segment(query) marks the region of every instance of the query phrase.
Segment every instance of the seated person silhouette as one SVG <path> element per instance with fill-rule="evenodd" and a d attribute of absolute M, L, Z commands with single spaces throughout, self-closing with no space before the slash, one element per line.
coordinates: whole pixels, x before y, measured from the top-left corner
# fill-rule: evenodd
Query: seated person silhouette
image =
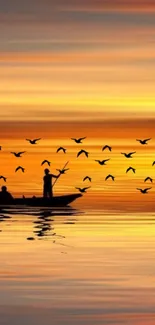
<path fill-rule="evenodd" d="M 7 190 L 7 187 L 6 186 L 2 186 L 1 188 L 0 195 L 0 203 L 3 204 L 11 204 L 14 198 L 13 197 Z"/>
<path fill-rule="evenodd" d="M 44 171 L 45 175 L 43 179 L 44 184 L 43 189 L 43 197 L 46 198 L 48 197 L 51 198 L 53 197 L 52 184 L 52 178 L 57 178 L 61 175 L 60 174 L 56 175 L 52 174 L 51 175 L 49 169 L 46 168 Z"/>

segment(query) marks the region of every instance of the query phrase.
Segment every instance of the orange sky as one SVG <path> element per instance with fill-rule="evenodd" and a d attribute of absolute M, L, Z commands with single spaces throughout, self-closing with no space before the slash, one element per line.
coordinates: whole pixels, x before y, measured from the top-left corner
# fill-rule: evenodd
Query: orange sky
<path fill-rule="evenodd" d="M 68 160 L 70 170 L 59 180 L 54 190 L 55 194 L 74 193 L 77 191 L 75 187 L 91 186 L 86 195 L 81 199 L 77 201 L 77 206 L 103 207 L 107 209 L 124 209 L 128 210 L 132 209 L 152 211 L 154 204 L 154 185 L 144 184 L 144 180 L 148 175 L 154 179 L 154 167 L 152 163 L 155 159 L 154 153 L 155 147 L 155 139 L 154 120 L 139 120 L 133 119 L 123 120 L 116 120 L 108 119 L 104 121 L 88 122 L 36 122 L 0 122 L 0 129 L 1 143 L 2 147 L 0 164 L 1 174 L 7 177 L 7 185 L 10 191 L 16 196 L 37 194 L 42 195 L 42 181 L 44 166 L 41 168 L 41 162 L 45 159 L 51 160 L 51 171 L 57 173 L 56 168 L 62 168 Z M 135 189 L 138 187 L 151 187 L 150 193 L 144 196 Z M 70 137 L 81 137 L 88 136 L 81 145 L 76 145 Z M 40 136 L 42 139 L 35 146 L 28 143 L 25 138 L 35 138 Z M 77 159 L 77 153 L 81 148 L 89 151 L 89 158 L 82 156 Z M 136 141 L 137 138 L 148 138 L 152 138 L 147 145 L 143 146 Z M 129 152 L 132 151 L 137 151 L 132 159 L 128 159 L 121 155 L 121 152 Z M 10 151 L 26 151 L 22 158 L 15 158 Z M 106 166 L 99 166 L 94 159 L 109 159 L 110 159 Z M 126 174 L 126 169 L 130 166 L 136 167 L 136 174 Z M 19 165 L 25 167 L 25 174 L 19 172 L 15 174 L 15 168 Z M 56 151 L 59 146 L 64 146 L 67 150 L 66 154 L 61 153 L 57 154 Z M 102 151 L 102 147 L 106 144 L 112 145 L 112 152 Z M 115 175 L 115 182 L 109 181 L 105 182 L 105 177 L 109 174 Z M 84 183 L 83 178 L 87 175 L 92 176 L 92 184 Z M 4 185 L 3 179 L 0 184 Z M 128 203 L 132 202 L 132 206 Z"/>

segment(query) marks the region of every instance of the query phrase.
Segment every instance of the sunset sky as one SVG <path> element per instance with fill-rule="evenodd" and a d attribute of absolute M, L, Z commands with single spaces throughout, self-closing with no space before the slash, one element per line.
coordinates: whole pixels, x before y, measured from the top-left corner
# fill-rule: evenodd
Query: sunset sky
<path fill-rule="evenodd" d="M 119 153 L 123 150 L 139 150 L 135 163 L 139 169 L 138 182 L 132 179 L 129 187 L 132 193 L 137 186 L 142 185 L 143 178 L 149 172 L 153 178 L 151 166 L 154 154 L 155 140 L 150 141 L 147 147 L 143 148 L 135 141 L 136 137 L 145 138 L 154 137 L 155 105 L 154 83 L 155 79 L 155 1 L 94 0 L 84 1 L 59 0 L 55 1 L 48 0 L 40 1 L 35 0 L 26 2 L 5 0 L 0 2 L 0 66 L 1 70 L 0 87 L 0 136 L 3 149 L 1 153 L 2 157 L 0 164 L 2 175 L 8 176 L 8 186 L 14 194 L 23 193 L 41 192 L 43 170 L 39 168 L 43 157 L 51 159 L 53 163 L 52 168 L 60 168 L 68 159 L 73 164 L 70 177 L 60 181 L 60 187 L 56 187 L 58 192 L 74 191 L 74 186 L 81 186 L 81 179 L 88 171 L 95 180 L 90 192 L 106 189 L 103 180 L 106 175 L 106 171 L 101 175 L 98 168 L 94 163 L 94 158 L 100 159 L 105 156 L 109 156 L 108 152 L 102 154 L 101 147 L 108 142 L 114 149 L 114 161 L 107 171 L 119 176 L 118 183 L 105 191 L 123 191 L 125 183 L 124 173 L 127 163 Z M 87 136 L 83 147 L 92 153 L 89 163 L 82 157 L 78 166 L 76 155 L 78 149 L 70 139 L 70 137 Z M 26 164 L 28 176 L 14 175 L 14 169 L 18 163 L 8 152 L 22 149 L 26 150 L 25 161 L 22 157 L 22 164 Z M 34 148 L 26 143 L 25 138 L 41 137 L 44 139 Z M 68 157 L 54 154 L 59 145 L 65 145 L 68 149 Z M 118 170 L 122 163 L 122 169 Z M 73 176 L 75 180 L 73 185 Z"/>
<path fill-rule="evenodd" d="M 154 279 L 155 259 L 154 239 L 155 235 L 155 161 L 155 0 L 0 0 L 0 188 L 5 185 L 14 197 L 42 197 L 44 169 L 49 166 L 40 164 L 46 159 L 51 162 L 50 171 L 55 174 L 68 162 L 68 171 L 58 179 L 53 191 L 55 196 L 79 193 L 77 188 L 90 187 L 84 195 L 71 204 L 73 209 L 52 210 L 20 207 L 0 209 L 0 253 L 1 259 L 0 282 L 0 324 L 45 325 L 108 325 L 155 325 L 155 283 Z M 88 152 L 88 159 L 83 155 L 76 157 L 81 148 Z M 77 144 L 71 138 L 86 137 L 81 144 Z M 11 152 L 25 151 L 21 158 L 16 158 Z M 42 138 L 33 146 L 26 139 Z M 130 160 L 120 153 L 135 152 Z M 98 165 L 97 160 L 109 159 L 105 166 Z M 112 151 L 101 151 L 104 145 L 112 146 Z M 145 146 L 135 139 L 150 139 Z M 14 172 L 18 166 L 25 167 L 25 172 Z M 56 151 L 61 145 L 66 149 L 66 154 Z M 115 176 L 115 181 L 105 179 L 108 174 Z M 150 188 L 145 196 L 139 189 Z M 92 177 L 92 182 L 82 180 L 85 176 Z M 137 171 L 125 173 L 130 166 Z M 144 181 L 146 177 L 151 177 L 154 182 Z M 6 177 L 6 181 L 1 176 Z"/>

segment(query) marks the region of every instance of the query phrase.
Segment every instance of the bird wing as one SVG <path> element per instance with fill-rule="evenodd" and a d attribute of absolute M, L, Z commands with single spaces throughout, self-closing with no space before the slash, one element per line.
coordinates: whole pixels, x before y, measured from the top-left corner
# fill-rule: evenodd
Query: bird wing
<path fill-rule="evenodd" d="M 88 179 L 91 180 L 91 178 L 87 176 L 82 180 L 84 181 Z"/>
<path fill-rule="evenodd" d="M 143 141 L 148 141 L 152 139 L 150 138 L 148 138 Z"/>
<path fill-rule="evenodd" d="M 81 151 L 78 152 L 77 157 L 83 153 L 82 149 Z"/>
<path fill-rule="evenodd" d="M 37 141 L 41 140 L 41 138 L 35 138 L 37 139 L 32 140 L 36 142 Z"/>
<path fill-rule="evenodd" d="M 19 152 L 18 154 L 24 154 L 25 152 L 24 150 L 23 152 Z"/>
<path fill-rule="evenodd" d="M 150 190 L 152 187 L 148 188 L 145 188 L 145 191 Z"/>
<path fill-rule="evenodd" d="M 137 139 L 135 140 L 140 142 L 142 140 L 139 139 Z"/>
<path fill-rule="evenodd" d="M 47 160 L 45 160 L 45 164 L 46 162 L 50 167 L 50 164 L 51 162 Z"/>
<path fill-rule="evenodd" d="M 29 139 L 27 139 L 25 140 L 30 142 L 32 140 Z"/>
<path fill-rule="evenodd" d="M 0 179 L 4 179 L 2 180 L 6 181 L 6 177 L 2 176 L 0 176 Z"/>
<path fill-rule="evenodd" d="M 102 150 L 106 149 L 106 148 L 110 150 L 110 152 L 112 148 L 108 145 L 105 145 Z"/>
<path fill-rule="evenodd" d="M 86 137 L 82 137 L 82 138 L 77 139 L 80 141 L 86 139 Z"/>
<path fill-rule="evenodd" d="M 137 152 L 132 152 L 128 154 L 130 154 L 130 155 L 135 153 Z"/>
<path fill-rule="evenodd" d="M 143 189 L 138 188 L 136 189 L 141 191 Z"/>
<path fill-rule="evenodd" d="M 15 170 L 16 173 L 20 168 L 21 167 L 17 167 Z"/>
<path fill-rule="evenodd" d="M 84 190 L 84 191 L 90 188 L 91 187 L 86 187 L 82 189 Z"/>
<path fill-rule="evenodd" d="M 60 150 L 64 151 L 66 150 L 62 147 L 59 147 L 57 150 L 58 153 Z"/>
<path fill-rule="evenodd" d="M 42 161 L 41 165 L 42 165 L 46 162 L 48 161 L 45 160 L 43 161 Z"/>

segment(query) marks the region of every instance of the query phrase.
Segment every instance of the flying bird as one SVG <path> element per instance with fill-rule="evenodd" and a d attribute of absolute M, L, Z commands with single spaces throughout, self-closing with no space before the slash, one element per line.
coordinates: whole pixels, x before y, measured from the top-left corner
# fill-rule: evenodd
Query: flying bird
<path fill-rule="evenodd" d="M 88 179 L 91 183 L 92 178 L 91 180 L 91 177 L 87 176 L 83 178 L 83 181 L 86 181 Z"/>
<path fill-rule="evenodd" d="M 22 157 L 20 156 L 26 152 L 24 151 L 22 152 L 17 152 L 19 153 L 13 152 L 10 153 L 14 154 L 15 157 Z"/>
<path fill-rule="evenodd" d="M 141 193 L 145 194 L 149 193 L 147 191 L 151 189 L 152 187 L 148 188 L 142 189 L 141 188 L 137 188 L 137 191 L 138 189 Z"/>
<path fill-rule="evenodd" d="M 25 170 L 26 169 L 21 166 L 18 166 L 15 170 L 16 173 L 19 169 L 20 170 L 24 173 Z"/>
<path fill-rule="evenodd" d="M 149 180 L 152 184 L 153 180 L 151 177 L 146 177 L 144 181 L 145 182 Z"/>
<path fill-rule="evenodd" d="M 6 180 L 7 178 L 1 175 L 0 178 L 1 179 L 3 179 L 6 183 Z"/>
<path fill-rule="evenodd" d="M 108 145 L 105 145 L 102 149 L 103 152 L 105 149 L 109 149 L 110 152 L 112 149 L 112 147 Z"/>
<path fill-rule="evenodd" d="M 61 169 L 63 170 L 59 169 L 55 169 L 58 171 L 59 171 L 60 174 L 65 174 L 66 171 L 70 169 L 68 168 L 66 169 Z"/>
<path fill-rule="evenodd" d="M 79 139 L 73 138 L 71 138 L 72 140 L 79 144 L 80 143 L 82 143 L 82 140 L 86 139 L 86 137 L 81 137 L 83 138 L 77 138 Z"/>
<path fill-rule="evenodd" d="M 46 163 L 47 163 L 49 167 L 51 163 L 51 162 L 47 160 L 43 160 L 45 161 L 42 161 L 41 166 L 45 164 Z"/>
<path fill-rule="evenodd" d="M 86 187 L 82 188 L 74 187 L 77 189 L 82 193 L 86 193 L 87 192 L 85 191 L 91 187 Z"/>
<path fill-rule="evenodd" d="M 101 165 L 106 165 L 106 162 L 110 160 L 111 159 L 108 159 L 104 160 L 100 161 L 102 160 L 94 160 L 97 162 Z"/>
<path fill-rule="evenodd" d="M 2 146 L 0 146 L 0 150 L 2 150 Z"/>
<path fill-rule="evenodd" d="M 129 167 L 126 171 L 127 174 L 130 170 L 132 170 L 134 174 L 136 170 L 136 169 L 132 167 Z"/>
<path fill-rule="evenodd" d="M 153 161 L 152 166 L 154 166 L 155 165 L 155 161 Z"/>
<path fill-rule="evenodd" d="M 85 155 L 88 159 L 88 155 L 89 153 L 88 152 L 84 150 L 80 150 L 77 155 L 78 158 L 81 154 L 85 154 Z"/>
<path fill-rule="evenodd" d="M 110 178 L 114 181 L 115 177 L 112 175 L 110 174 L 106 176 L 105 181 Z"/>
<path fill-rule="evenodd" d="M 121 154 L 122 154 L 127 158 L 132 158 L 132 155 L 136 153 L 137 152 L 124 153 L 121 152 Z"/>
<path fill-rule="evenodd" d="M 56 152 L 58 153 L 58 152 L 62 150 L 65 154 L 66 153 L 66 149 L 62 147 L 59 147 Z"/>
<path fill-rule="evenodd" d="M 147 144 L 148 141 L 152 139 L 150 138 L 142 140 L 139 139 L 136 139 L 136 141 L 138 141 L 143 145 Z"/>
<path fill-rule="evenodd" d="M 38 139 L 32 139 L 34 140 L 28 139 L 25 140 L 28 141 L 32 144 L 36 144 L 37 142 L 38 141 L 42 139 L 40 138 L 36 138 Z"/>

